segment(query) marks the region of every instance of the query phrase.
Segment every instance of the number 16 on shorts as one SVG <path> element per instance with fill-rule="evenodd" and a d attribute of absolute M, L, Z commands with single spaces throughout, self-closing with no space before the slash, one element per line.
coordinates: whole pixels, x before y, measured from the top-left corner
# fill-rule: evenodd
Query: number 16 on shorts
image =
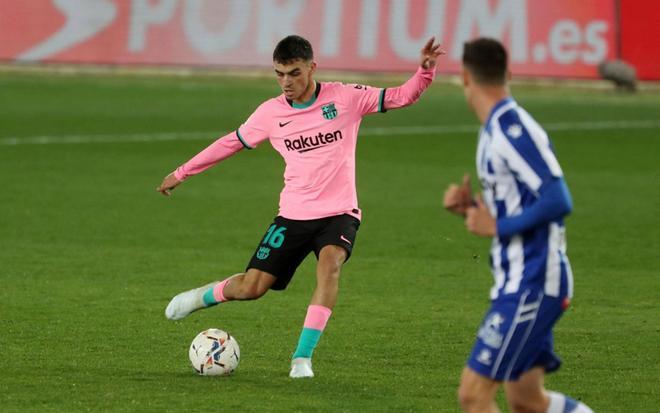
<path fill-rule="evenodd" d="M 273 224 L 269 228 L 256 254 L 257 258 L 262 260 L 268 258 L 271 248 L 277 249 L 277 248 L 281 247 L 285 239 L 285 235 L 286 227 Z"/>

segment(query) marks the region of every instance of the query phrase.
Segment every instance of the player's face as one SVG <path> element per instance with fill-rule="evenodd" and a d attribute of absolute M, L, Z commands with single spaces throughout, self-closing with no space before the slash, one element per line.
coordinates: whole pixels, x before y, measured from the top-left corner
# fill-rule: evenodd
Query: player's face
<path fill-rule="evenodd" d="M 308 98 L 312 96 L 305 96 L 313 85 L 312 76 L 316 68 L 316 63 L 312 61 L 304 61 L 300 59 L 286 64 L 274 62 L 274 68 L 279 86 L 287 99 L 300 103 L 303 98 Z"/>

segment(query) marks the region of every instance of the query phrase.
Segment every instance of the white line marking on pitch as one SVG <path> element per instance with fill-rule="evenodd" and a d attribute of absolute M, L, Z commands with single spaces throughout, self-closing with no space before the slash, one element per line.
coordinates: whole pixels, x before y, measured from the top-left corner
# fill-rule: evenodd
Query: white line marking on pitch
<path fill-rule="evenodd" d="M 228 132 L 198 131 L 194 132 L 170 132 L 106 134 L 71 135 L 52 135 L 21 137 L 8 137 L 0 138 L 0 145 L 5 146 L 32 144 L 40 145 L 51 144 L 78 144 L 101 143 L 130 143 L 168 141 L 203 140 L 211 141 L 216 137 L 220 137 Z M 366 127 L 361 129 L 360 136 L 410 135 L 435 134 L 441 135 L 464 133 L 477 133 L 479 126 L 471 124 L 462 125 L 408 126 L 376 127 Z M 620 130 L 635 129 L 653 129 L 660 128 L 660 121 L 654 120 L 624 120 L 620 121 L 551 122 L 547 122 L 542 125 L 547 131 L 588 130 L 605 130 L 616 129 Z"/>

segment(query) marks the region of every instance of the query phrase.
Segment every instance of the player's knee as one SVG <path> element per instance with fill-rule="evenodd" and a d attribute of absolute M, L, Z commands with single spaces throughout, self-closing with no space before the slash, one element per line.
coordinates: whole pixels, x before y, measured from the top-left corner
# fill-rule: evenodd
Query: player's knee
<path fill-rule="evenodd" d="M 469 387 L 462 383 L 458 390 L 458 400 L 461 407 L 464 411 L 469 412 L 474 410 L 474 408 L 480 404 L 480 395 L 476 392 L 472 391 L 472 388 Z"/>
<path fill-rule="evenodd" d="M 347 254 L 343 248 L 338 246 L 325 246 L 321 252 L 318 265 L 321 274 L 326 274 L 330 277 L 338 278 L 343 264 L 345 262 Z"/>

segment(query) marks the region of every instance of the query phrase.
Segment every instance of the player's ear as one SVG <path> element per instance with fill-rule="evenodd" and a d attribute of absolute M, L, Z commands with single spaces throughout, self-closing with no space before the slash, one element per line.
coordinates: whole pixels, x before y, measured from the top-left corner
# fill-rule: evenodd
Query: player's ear
<path fill-rule="evenodd" d="M 310 65 L 310 74 L 314 74 L 316 70 L 317 67 L 317 63 L 314 61 L 312 61 Z"/>
<path fill-rule="evenodd" d="M 510 70 L 508 68 L 506 71 L 506 82 L 509 83 L 511 81 L 512 75 Z"/>
<path fill-rule="evenodd" d="M 464 87 L 466 87 L 471 83 L 470 74 L 468 70 L 464 67 L 462 69 L 462 83 Z"/>

